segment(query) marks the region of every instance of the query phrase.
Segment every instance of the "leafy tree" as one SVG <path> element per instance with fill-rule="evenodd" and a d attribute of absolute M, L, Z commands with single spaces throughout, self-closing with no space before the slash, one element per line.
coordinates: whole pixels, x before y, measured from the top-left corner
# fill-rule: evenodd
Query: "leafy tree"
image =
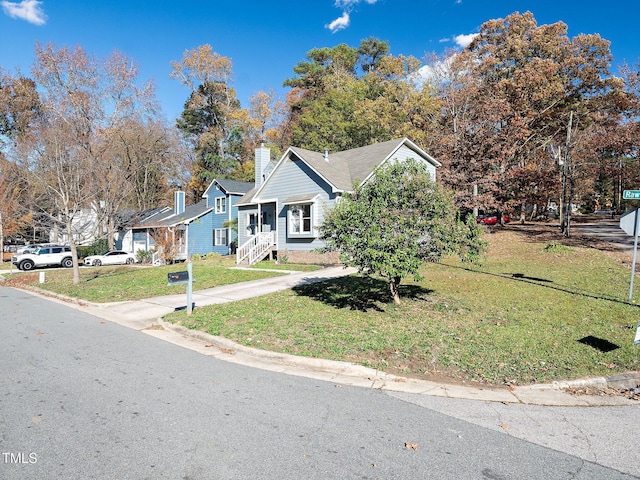
<path fill-rule="evenodd" d="M 358 50 L 345 44 L 341 44 L 334 47 L 315 48 L 306 53 L 308 61 L 299 62 L 293 69 L 297 76 L 284 81 L 282 85 L 302 89 L 307 92 L 308 98 L 316 98 L 321 95 L 324 91 L 323 81 L 324 77 L 332 73 L 341 72 L 350 75 L 355 75 L 355 69 L 358 59 Z"/>
<path fill-rule="evenodd" d="M 573 38 L 567 36 L 567 26 L 560 22 L 539 27 L 530 11 L 523 14 L 517 12 L 502 19 L 488 21 L 482 25 L 478 36 L 453 64 L 455 74 L 438 86 L 444 104 L 444 123 L 447 137 L 437 155 L 446 167 L 442 177 L 446 184 L 459 187 L 458 202 L 468 207 L 479 207 L 512 210 L 536 199 L 505 195 L 509 192 L 538 191 L 540 178 L 547 176 L 546 171 L 556 168 L 547 152 L 550 145 L 562 145 L 573 152 L 572 159 L 585 165 L 586 159 L 575 157 L 580 152 L 587 152 L 574 142 L 587 137 L 574 134 L 604 120 L 611 114 L 611 100 L 619 89 L 618 82 L 610 76 L 608 69 L 611 58 L 609 43 L 598 35 L 579 35 Z M 543 195 L 557 198 L 560 174 L 556 171 L 558 182 L 544 182 L 548 189 Z M 574 132 L 571 145 L 565 145 L 571 115 Z M 569 181 L 572 185 L 580 183 L 580 179 L 572 176 Z M 579 175 L 587 169 L 571 169 L 572 174 Z M 517 179 L 517 184 L 510 184 L 510 179 Z M 517 174 L 510 174 L 511 169 L 517 169 Z"/>
<path fill-rule="evenodd" d="M 357 51 L 359 55 L 359 64 L 361 68 L 365 73 L 369 73 L 375 71 L 381 59 L 390 53 L 390 48 L 388 42 L 380 40 L 374 37 L 370 37 L 362 41 Z"/>
<path fill-rule="evenodd" d="M 29 200 L 29 189 L 19 168 L 5 157 L 4 151 L 9 151 L 11 146 L 23 138 L 33 123 L 41 113 L 41 106 L 35 83 L 32 79 L 19 75 L 14 76 L 0 70 L 0 243 L 0 252 L 4 246 L 3 242 L 5 237 L 20 235 L 32 223 L 33 217 Z"/>
<path fill-rule="evenodd" d="M 14 139 L 25 133 L 28 129 L 32 121 L 40 112 L 40 102 L 35 83 L 32 79 L 20 76 L 13 77 L 7 73 L 0 72 L 0 136 L 3 136 Z"/>
<path fill-rule="evenodd" d="M 320 229 L 320 238 L 327 242 L 324 251 L 338 251 L 343 262 L 368 275 L 378 274 L 387 279 L 394 302 L 400 303 L 399 286 L 402 279 L 412 274 L 416 280 L 420 279 L 419 269 L 423 262 L 437 262 L 447 255 L 458 255 L 465 261 L 476 261 L 485 249 L 480 237 L 480 229 L 471 216 L 466 224 L 461 221 L 452 205 L 451 198 L 430 178 L 425 165 L 413 159 L 409 159 L 403 162 L 392 161 L 376 169 L 374 175 L 365 183 L 354 187 L 354 193 L 345 195 L 326 215 Z"/>
<path fill-rule="evenodd" d="M 212 50 L 211 45 L 203 45 L 194 49 L 185 51 L 181 61 L 172 62 L 172 77 L 177 79 L 192 91 L 177 122 L 177 126 L 192 147 L 196 155 L 196 160 L 193 166 L 190 187 L 195 198 L 199 198 L 214 178 L 231 178 L 236 170 L 243 171 L 239 167 L 248 157 L 246 145 L 240 148 L 239 144 L 245 141 L 247 113 L 242 110 L 234 88 L 230 85 L 233 76 L 231 59 L 220 55 Z"/>
<path fill-rule="evenodd" d="M 401 55 L 395 56 L 389 54 L 389 45 L 373 37 L 362 41 L 358 49 L 342 45 L 332 48 L 314 49 L 306 55 L 312 61 L 299 63 L 293 70 L 300 76 L 286 81 L 285 86 L 295 87 L 289 98 L 290 117 L 288 125 L 291 143 L 309 149 L 339 151 L 406 136 L 421 144 L 428 138 L 433 118 L 439 111 L 431 88 L 414 80 L 421 63 L 414 57 Z M 357 64 L 361 66 L 361 73 L 356 69 Z"/>

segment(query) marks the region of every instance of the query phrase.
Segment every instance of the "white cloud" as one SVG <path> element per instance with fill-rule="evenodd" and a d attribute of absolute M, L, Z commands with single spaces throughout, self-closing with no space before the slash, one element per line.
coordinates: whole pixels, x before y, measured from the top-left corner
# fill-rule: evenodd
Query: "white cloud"
<path fill-rule="evenodd" d="M 335 6 L 339 8 L 341 8 L 345 10 L 350 10 L 359 3 L 361 3 L 363 0 L 336 0 L 335 2 Z M 368 4 L 374 4 L 379 0 L 365 0 L 363 1 Z"/>
<path fill-rule="evenodd" d="M 12 18 L 17 18 L 25 20 L 36 25 L 42 25 L 46 23 L 47 17 L 40 6 L 42 2 L 35 0 L 23 0 L 19 3 L 12 2 L 4 0 L 1 4 L 5 13 Z"/>
<path fill-rule="evenodd" d="M 326 26 L 332 33 L 339 31 L 348 27 L 350 23 L 350 18 L 349 13 L 345 11 L 342 16 L 334 20 Z"/>
<path fill-rule="evenodd" d="M 334 5 L 344 11 L 341 17 L 337 18 L 325 26 L 328 29 L 333 33 L 339 31 L 348 27 L 350 23 L 350 14 L 358 4 L 363 2 L 370 5 L 374 4 L 379 0 L 335 0 Z"/>
<path fill-rule="evenodd" d="M 457 45 L 463 48 L 464 48 L 469 45 L 478 34 L 462 34 L 454 37 L 454 40 Z"/>

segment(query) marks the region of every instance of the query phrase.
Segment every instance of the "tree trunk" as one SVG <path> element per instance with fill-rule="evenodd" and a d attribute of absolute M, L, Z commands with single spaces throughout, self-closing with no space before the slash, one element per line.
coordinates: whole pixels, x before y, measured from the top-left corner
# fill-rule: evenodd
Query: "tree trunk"
<path fill-rule="evenodd" d="M 3 223 L 3 219 L 2 212 L 0 212 L 0 255 L 2 255 L 2 257 L 0 257 L 0 264 L 3 263 L 4 259 L 4 236 Z"/>
<path fill-rule="evenodd" d="M 70 245 L 73 264 L 73 283 L 77 285 L 80 283 L 80 279 L 79 262 L 78 258 L 76 242 L 73 234 L 72 223 L 69 216 L 67 214 L 66 228 L 69 240 L 69 245 Z"/>
<path fill-rule="evenodd" d="M 111 214 L 108 218 L 107 223 L 107 232 L 108 246 L 109 250 L 113 250 L 115 246 L 114 247 L 115 227 L 115 223 L 112 215 L 111 217 Z"/>
<path fill-rule="evenodd" d="M 393 277 L 395 278 L 391 279 L 389 285 L 390 285 L 390 289 L 391 295 L 395 304 L 399 305 L 402 303 L 400 299 L 399 292 L 399 287 L 401 279 L 401 277 Z"/>

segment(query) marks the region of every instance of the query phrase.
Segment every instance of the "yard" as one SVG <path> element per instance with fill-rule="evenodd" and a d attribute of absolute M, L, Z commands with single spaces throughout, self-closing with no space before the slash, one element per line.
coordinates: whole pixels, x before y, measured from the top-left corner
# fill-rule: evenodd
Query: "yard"
<path fill-rule="evenodd" d="M 627 302 L 630 258 L 580 238 L 563 239 L 554 228 L 541 225 L 512 226 L 488 230 L 489 252 L 481 265 L 464 264 L 453 260 L 423 266 L 423 282 L 404 281 L 401 286 L 402 305 L 392 304 L 387 285 L 382 279 L 352 276 L 233 303 L 197 308 L 189 318 L 183 311 L 168 316 L 165 320 L 234 340 L 243 345 L 299 355 L 349 361 L 398 374 L 439 380 L 472 381 L 498 385 L 526 384 L 591 376 L 606 376 L 640 369 L 640 347 L 632 345 L 639 318 L 638 293 L 631 303 Z M 73 286 L 69 269 L 47 269 L 45 285 L 38 284 L 38 272 L 5 275 L 8 285 L 27 283 L 70 296 L 98 302 L 130 300 L 185 291 L 183 286 L 167 287 L 167 272 L 185 269 L 184 264 L 162 267 L 118 267 L 82 268 L 81 284 Z M 280 274 L 274 271 L 232 269 L 233 261 L 222 257 L 194 262 L 195 290 Z M 304 267 L 286 264 L 277 268 L 295 269 Z M 274 268 L 268 261 L 259 267 Z"/>
<path fill-rule="evenodd" d="M 640 312 L 636 296 L 633 303 L 628 303 L 629 259 L 576 238 L 564 240 L 554 228 L 530 225 L 508 227 L 486 235 L 490 243 L 488 255 L 481 266 L 449 261 L 423 267 L 424 282 L 404 281 L 401 287 L 404 303 L 398 307 L 391 302 L 386 283 L 376 278 L 352 277 L 339 279 L 244 301 L 198 309 L 189 318 L 182 312 L 170 315 L 166 320 L 228 338 L 244 345 L 292 354 L 350 361 L 397 374 L 442 380 L 473 381 L 497 385 L 526 384 L 591 376 L 606 376 L 640 369 L 640 350 L 632 344 Z"/>
<path fill-rule="evenodd" d="M 21 272 L 14 269 L 15 274 L 5 274 L 5 284 L 18 286 L 26 284 L 71 297 L 100 303 L 132 300 L 181 293 L 186 289 L 186 285 L 168 286 L 167 275 L 171 272 L 186 270 L 186 265 L 181 263 L 159 267 L 141 266 L 124 266 L 81 267 L 81 282 L 75 286 L 72 281 L 72 269 L 53 268 L 44 270 L 47 283 L 39 284 L 39 272 Z M 256 269 L 247 270 L 233 269 L 235 258 L 216 256 L 193 262 L 194 289 L 202 289 L 281 275 L 279 271 L 267 271 Z"/>

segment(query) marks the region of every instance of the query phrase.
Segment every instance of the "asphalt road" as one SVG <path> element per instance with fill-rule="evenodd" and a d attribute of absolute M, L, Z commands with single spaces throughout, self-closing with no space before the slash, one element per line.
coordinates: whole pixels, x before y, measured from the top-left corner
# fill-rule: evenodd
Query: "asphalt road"
<path fill-rule="evenodd" d="M 510 435 L 509 426 L 488 418 L 487 412 L 499 410 L 485 403 L 439 403 L 450 399 L 431 399 L 415 395 L 392 394 L 249 368 L 209 357 L 53 302 L 16 290 L 0 287 L 0 415 L 0 479 L 308 479 L 347 478 L 414 479 L 603 479 L 634 478 L 629 463 L 615 464 L 613 456 L 636 458 L 637 407 L 601 410 L 609 420 L 629 429 L 622 444 L 597 445 L 599 438 L 587 439 L 591 451 L 579 457 Z M 570 444 L 577 431 L 590 435 L 588 428 L 563 429 L 562 412 L 555 418 L 524 411 L 531 424 L 552 421 L 561 443 Z M 571 419 L 573 409 L 560 410 Z"/>
<path fill-rule="evenodd" d="M 591 236 L 610 243 L 623 251 L 627 253 L 633 253 L 634 241 L 634 237 L 626 234 L 619 226 L 620 222 L 619 217 L 613 220 L 604 219 L 591 223 L 581 223 L 575 222 L 571 224 L 572 233 Z"/>

